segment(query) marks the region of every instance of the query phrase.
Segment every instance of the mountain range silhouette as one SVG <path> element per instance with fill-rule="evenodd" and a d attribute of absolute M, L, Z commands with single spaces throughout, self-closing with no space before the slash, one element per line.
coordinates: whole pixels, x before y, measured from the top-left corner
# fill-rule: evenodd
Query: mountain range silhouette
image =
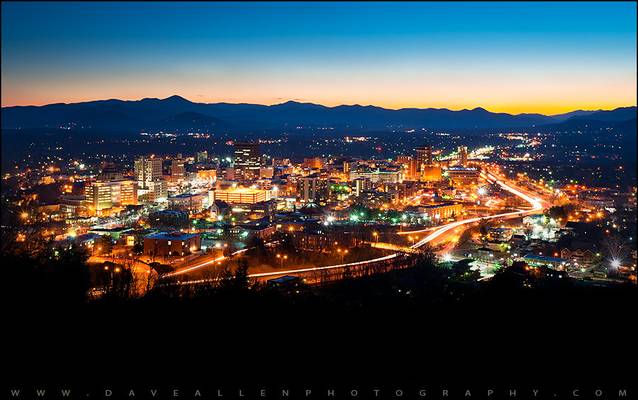
<path fill-rule="evenodd" d="M 404 108 L 396 110 L 369 105 L 342 105 L 331 107 L 310 103 L 291 101 L 273 105 L 265 105 L 241 103 L 195 103 L 175 94 L 164 99 L 146 98 L 139 100 L 123 100 L 113 99 L 66 104 L 60 103 L 38 106 L 22 106 L 2 107 L 2 129 L 26 129 L 68 126 L 109 130 L 200 129 L 223 129 L 228 130 L 293 128 L 298 126 L 315 127 L 382 129 L 409 128 L 444 129 L 520 128 L 559 123 L 576 120 L 611 121 L 625 121 L 636 117 L 636 106 L 624 107 L 606 111 L 602 110 L 589 111 L 579 110 L 557 115 L 547 115 L 531 113 L 518 114 L 494 113 L 480 107 L 455 111 L 443 108 Z"/>

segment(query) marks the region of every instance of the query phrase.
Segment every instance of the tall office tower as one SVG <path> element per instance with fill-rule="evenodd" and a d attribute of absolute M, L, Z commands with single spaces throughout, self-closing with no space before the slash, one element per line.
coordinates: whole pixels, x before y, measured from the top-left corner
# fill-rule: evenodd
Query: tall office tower
<path fill-rule="evenodd" d="M 234 146 L 234 151 L 235 159 L 234 164 L 235 174 L 235 178 L 239 180 L 250 180 L 257 179 L 259 175 L 261 163 L 260 147 L 259 143 L 237 142 Z"/>
<path fill-rule="evenodd" d="M 353 180 L 354 186 L 355 197 L 360 197 L 363 192 L 367 190 L 370 190 L 372 185 L 369 179 L 362 178 L 358 178 Z"/>
<path fill-rule="evenodd" d="M 328 184 L 327 180 L 323 179 L 317 174 L 314 174 L 309 176 L 299 178 L 299 189 L 300 197 L 303 203 L 309 203 L 322 204 L 326 202 L 328 195 Z"/>
<path fill-rule="evenodd" d="M 344 161 L 343 166 L 343 171 L 347 178 L 349 179 L 350 175 L 352 171 L 357 169 L 358 167 L 358 161 L 348 160 L 349 161 Z"/>
<path fill-rule="evenodd" d="M 343 170 L 344 174 L 349 175 L 351 168 L 351 162 L 349 161 L 344 161 L 343 164 Z"/>
<path fill-rule="evenodd" d="M 407 180 L 418 180 L 418 164 L 416 159 L 412 159 L 408 162 L 407 175 Z"/>
<path fill-rule="evenodd" d="M 397 162 L 403 165 L 405 172 L 404 176 L 406 180 L 415 180 L 418 178 L 417 169 L 418 168 L 417 161 L 414 157 L 402 155 L 397 157 Z"/>
<path fill-rule="evenodd" d="M 141 157 L 136 160 L 134 165 L 136 178 L 139 188 L 148 188 L 151 182 L 157 181 L 162 179 L 162 159 L 152 157 L 150 158 Z"/>
<path fill-rule="evenodd" d="M 458 147 L 459 159 L 459 163 L 461 166 L 465 166 L 467 163 L 468 150 L 466 146 L 460 146 Z"/>
<path fill-rule="evenodd" d="M 206 163 L 208 160 L 208 155 L 207 151 L 196 152 L 196 162 L 199 163 Z"/>
<path fill-rule="evenodd" d="M 184 159 L 173 159 L 171 162 L 171 178 L 175 181 L 179 181 L 184 179 L 185 175 Z"/>
<path fill-rule="evenodd" d="M 91 210 L 91 214 L 98 213 L 103 210 L 112 208 L 113 204 L 111 196 L 111 186 L 102 182 L 94 182 L 85 187 L 85 194 L 89 204 L 90 204 L 89 209 Z"/>
<path fill-rule="evenodd" d="M 92 206 L 92 210 L 98 213 L 103 210 L 112 208 L 114 206 L 137 205 L 138 200 L 137 193 L 137 182 L 130 180 L 121 180 L 103 181 L 97 181 L 92 183 L 86 187 L 86 193 L 87 199 Z"/>
<path fill-rule="evenodd" d="M 150 193 L 146 193 L 146 200 L 148 201 L 155 202 L 159 201 L 164 200 L 168 197 L 168 186 L 166 180 L 160 179 L 150 183 L 149 186 Z"/>
<path fill-rule="evenodd" d="M 420 147 L 416 149 L 416 156 L 418 167 L 418 172 L 422 171 L 422 166 L 429 166 L 433 165 L 432 148 L 431 146 L 423 146 L 425 147 Z"/>
<path fill-rule="evenodd" d="M 124 180 L 120 182 L 120 191 L 119 204 L 123 206 L 128 205 L 138 205 L 137 188 L 137 183 L 133 180 Z"/>

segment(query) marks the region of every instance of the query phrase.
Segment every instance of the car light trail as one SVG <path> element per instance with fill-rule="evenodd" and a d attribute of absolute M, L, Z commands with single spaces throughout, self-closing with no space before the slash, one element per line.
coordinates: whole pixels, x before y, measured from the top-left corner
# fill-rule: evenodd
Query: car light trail
<path fill-rule="evenodd" d="M 390 255 L 374 259 L 358 262 L 349 263 L 327 266 L 298 269 L 279 271 L 249 274 L 248 277 L 253 278 L 260 278 L 274 276 L 309 272 L 327 270 L 346 267 L 363 265 L 390 260 L 395 258 L 400 254 L 396 253 Z M 212 279 L 204 279 L 185 281 L 178 282 L 176 283 L 182 285 L 187 284 L 194 284 L 215 281 L 219 280 L 219 278 L 214 278 Z"/>
<path fill-rule="evenodd" d="M 539 211 L 543 209 L 543 207 L 540 200 L 533 198 L 513 188 L 498 180 L 495 182 L 500 185 L 503 189 L 512 193 L 520 197 L 532 205 L 532 209 L 505 213 L 482 217 L 476 217 L 451 223 L 443 226 L 420 241 L 411 246 L 413 248 L 418 248 L 447 232 L 450 230 L 465 224 L 473 223 L 482 220 L 515 216 L 519 216 Z M 491 177 L 493 179 L 497 179 L 492 177 Z"/>
<path fill-rule="evenodd" d="M 418 230 L 410 231 L 404 231 L 396 232 L 397 235 L 406 235 L 420 233 L 431 231 L 440 227 L 438 226 L 434 227 L 430 227 Z"/>
<path fill-rule="evenodd" d="M 255 277 L 255 278 L 271 276 L 286 274 L 291 274 L 296 273 L 318 271 L 346 267 L 363 265 L 377 262 L 391 260 L 399 255 L 396 253 L 390 255 L 374 259 L 364 261 L 349 263 L 327 266 L 298 269 L 261 273 L 250 274 L 249 277 Z"/>
<path fill-rule="evenodd" d="M 179 275 L 193 271 L 215 263 L 223 260 L 227 258 L 227 256 L 222 256 L 211 260 L 207 261 L 200 264 L 185 268 L 174 272 L 168 273 L 162 276 L 162 278 L 170 277 Z M 249 249 L 243 249 L 235 252 L 231 254 L 231 256 L 235 255 L 240 254 L 248 250 Z"/>

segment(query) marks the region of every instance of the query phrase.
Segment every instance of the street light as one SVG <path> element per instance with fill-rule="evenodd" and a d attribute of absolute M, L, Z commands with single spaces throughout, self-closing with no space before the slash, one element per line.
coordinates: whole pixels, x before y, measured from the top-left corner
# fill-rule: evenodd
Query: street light
<path fill-rule="evenodd" d="M 279 259 L 280 263 L 280 269 L 281 267 L 282 269 L 284 260 L 287 260 L 288 256 L 286 255 L 277 254 L 276 257 Z"/>
<path fill-rule="evenodd" d="M 374 231 L 376 232 L 373 232 L 372 234 L 375 238 L 375 239 L 378 244 L 378 236 L 379 236 L 378 232 Z"/>
<path fill-rule="evenodd" d="M 349 252 L 348 251 L 347 249 L 341 250 L 342 249 L 337 249 L 337 251 L 341 258 L 341 262 L 343 263 L 345 255 Z"/>
<path fill-rule="evenodd" d="M 621 264 L 620 260 L 616 259 L 612 259 L 610 264 L 613 269 L 615 270 L 619 268 Z"/>

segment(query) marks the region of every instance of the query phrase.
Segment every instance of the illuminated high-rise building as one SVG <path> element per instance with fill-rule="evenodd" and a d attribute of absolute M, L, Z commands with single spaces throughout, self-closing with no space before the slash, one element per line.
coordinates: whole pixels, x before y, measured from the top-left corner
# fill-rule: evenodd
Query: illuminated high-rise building
<path fill-rule="evenodd" d="M 138 199 L 140 202 L 147 203 L 161 202 L 166 200 L 168 196 L 168 186 L 166 180 L 160 179 L 155 181 L 147 182 L 147 188 L 138 188 Z"/>
<path fill-rule="evenodd" d="M 464 166 L 467 164 L 468 150 L 466 146 L 459 146 L 458 149 L 458 157 L 459 165 Z"/>
<path fill-rule="evenodd" d="M 431 146 L 423 146 L 425 147 L 420 147 L 416 149 L 416 157 L 418 169 L 419 172 L 423 170 L 422 166 L 429 166 L 433 165 L 432 148 Z"/>
<path fill-rule="evenodd" d="M 308 203 L 323 204 L 327 200 L 328 194 L 328 181 L 316 174 L 299 178 L 299 190 L 300 198 L 303 203 Z"/>
<path fill-rule="evenodd" d="M 405 179 L 410 180 L 418 180 L 418 163 L 415 157 L 402 155 L 397 157 L 397 162 L 403 165 L 405 172 Z"/>
<path fill-rule="evenodd" d="M 348 175 L 351 169 L 351 165 L 350 161 L 344 161 L 343 164 L 343 170 L 344 174 Z"/>
<path fill-rule="evenodd" d="M 184 160 L 179 158 L 177 159 L 173 159 L 171 162 L 171 178 L 176 181 L 184 180 L 185 174 Z"/>
<path fill-rule="evenodd" d="M 150 188 L 150 183 L 162 179 L 162 160 L 158 158 L 150 157 L 152 158 L 140 157 L 135 162 L 134 166 L 136 179 L 139 187 L 142 188 Z"/>
<path fill-rule="evenodd" d="M 138 196 L 138 200 L 144 202 L 153 202 L 160 201 L 167 198 L 167 182 L 163 179 L 162 168 L 162 159 L 153 157 L 147 158 L 141 157 L 135 161 L 135 174 L 137 182 Z"/>
<path fill-rule="evenodd" d="M 249 180 L 258 179 L 260 172 L 261 162 L 260 147 L 259 143 L 250 143 L 246 142 L 242 143 L 237 142 L 234 146 L 234 154 L 235 158 L 234 163 L 235 179 L 244 180 Z"/>
<path fill-rule="evenodd" d="M 360 197 L 364 191 L 368 190 L 372 187 L 370 180 L 362 178 L 358 178 L 353 180 L 354 186 L 354 193 L 355 197 Z"/>
<path fill-rule="evenodd" d="M 137 192 L 137 182 L 132 180 L 113 180 L 111 181 L 97 181 L 92 183 L 86 187 L 86 197 L 93 211 L 97 212 L 117 206 L 137 205 L 138 201 Z"/>

